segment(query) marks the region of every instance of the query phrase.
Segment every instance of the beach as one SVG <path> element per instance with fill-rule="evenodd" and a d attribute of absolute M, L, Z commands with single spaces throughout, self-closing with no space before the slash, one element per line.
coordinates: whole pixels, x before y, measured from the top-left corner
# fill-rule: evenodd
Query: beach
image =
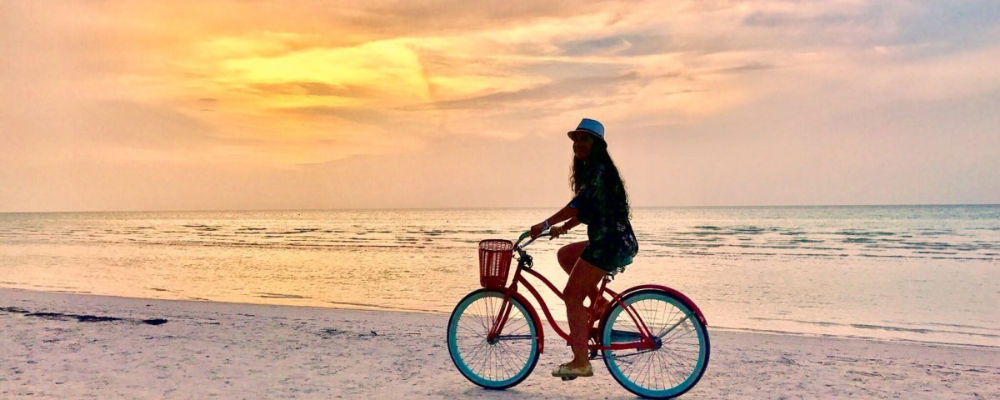
<path fill-rule="evenodd" d="M 533 374 L 519 385 L 503 392 L 487 391 L 465 380 L 452 364 L 444 340 L 448 314 L 129 298 L 0 288 L 0 398 L 149 399 L 236 398 L 418 398 L 441 399 L 468 398 L 635 398 L 612 379 L 600 360 L 595 360 L 595 377 L 564 382 L 549 376 L 549 371 L 570 358 L 569 349 L 547 336 L 547 345 Z M 1000 399 L 1000 348 L 994 347 L 767 333 L 713 329 L 709 318 L 712 348 L 709 367 L 699 384 L 683 397 L 695 399 L 781 398 Z"/>
<path fill-rule="evenodd" d="M 328 210 L 160 212 L 0 213 L 0 287 L 143 298 L 448 313 L 464 295 L 479 287 L 478 241 L 488 238 L 515 239 L 549 209 L 456 209 L 452 210 Z M 716 328 L 1000 347 L 1000 320 L 996 311 L 1000 294 L 1000 206 L 792 207 L 636 208 L 633 221 L 641 246 L 633 263 L 610 284 L 617 291 L 652 282 L 677 289 L 695 301 Z M 529 246 L 537 270 L 561 288 L 567 278 L 555 259 L 558 248 L 587 237 L 582 228 L 555 240 L 540 240 Z M 543 289 L 542 296 L 557 317 L 565 314 L 561 300 Z"/>
<path fill-rule="evenodd" d="M 1000 67 L 1000 1 L 584 1 L 531 2 L 391 1 L 285 2 L 201 0 L 197 1 L 0 1 L 0 318 L 0 399 L 621 399 L 681 393 L 684 399 L 1000 399 Z M 593 377 L 584 363 L 583 342 L 592 343 Z M 585 326 L 581 305 L 597 326 Z"/>

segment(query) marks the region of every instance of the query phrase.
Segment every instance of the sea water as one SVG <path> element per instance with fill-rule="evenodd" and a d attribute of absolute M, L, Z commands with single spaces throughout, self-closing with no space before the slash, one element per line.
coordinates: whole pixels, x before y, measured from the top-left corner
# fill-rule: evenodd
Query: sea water
<path fill-rule="evenodd" d="M 675 287 L 699 304 L 711 328 L 996 346 L 1000 344 L 1000 206 L 845 206 L 815 207 L 636 208 L 632 220 L 641 248 L 633 263 L 611 283 L 616 291 L 645 282 Z M 225 211 L 182 212 L 0 213 L 0 287 L 152 298 L 423 311 L 448 313 L 463 295 L 478 288 L 477 242 L 486 238 L 514 239 L 531 225 L 551 215 L 554 209 L 468 209 L 456 210 Z M 540 240 L 530 247 L 537 269 L 561 288 L 567 279 L 556 263 L 555 251 L 562 245 L 587 238 L 583 226 L 556 240 Z M 565 315 L 560 300 L 540 287 L 555 317 Z"/>

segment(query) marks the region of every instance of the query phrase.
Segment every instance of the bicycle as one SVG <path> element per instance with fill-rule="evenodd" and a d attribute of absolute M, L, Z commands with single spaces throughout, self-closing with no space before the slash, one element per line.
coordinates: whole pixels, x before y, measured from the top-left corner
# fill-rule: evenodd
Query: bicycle
<path fill-rule="evenodd" d="M 538 313 L 519 291 L 523 287 L 534 297 L 554 331 L 569 343 L 569 333 L 559 327 L 538 291 L 525 277 L 532 276 L 541 281 L 561 299 L 565 296 L 549 280 L 533 269 L 533 259 L 525 250 L 536 238 L 520 243 L 531 234 L 525 231 L 515 243 L 501 239 L 489 239 L 479 242 L 480 287 L 460 300 L 450 316 L 447 333 L 448 349 L 453 362 L 463 376 L 475 384 L 488 389 L 502 390 L 519 384 L 532 372 L 544 347 L 544 334 Z M 639 285 L 618 293 L 606 287 L 613 277 L 605 276 L 601 281 L 598 296 L 611 298 L 602 315 L 597 315 L 597 303 L 593 300 L 588 308 L 591 328 L 595 321 L 599 321 L 597 330 L 592 329 L 588 345 L 591 359 L 596 359 L 599 350 L 610 375 L 624 388 L 637 395 L 649 398 L 671 398 L 687 392 L 700 380 L 708 364 L 710 347 L 705 317 L 692 300 L 678 291 L 665 286 L 652 284 Z M 510 286 L 506 285 L 511 262 L 516 251 L 518 261 Z"/>

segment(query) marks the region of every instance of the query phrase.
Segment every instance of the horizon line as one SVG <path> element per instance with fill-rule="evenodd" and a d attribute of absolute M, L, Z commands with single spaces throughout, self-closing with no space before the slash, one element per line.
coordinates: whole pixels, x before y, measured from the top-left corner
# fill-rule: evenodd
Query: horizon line
<path fill-rule="evenodd" d="M 143 210 L 139 209 L 107 210 L 6 211 L 0 211 L 0 214 L 15 214 L 102 213 L 158 213 L 181 212 L 289 212 L 293 211 L 308 212 L 339 211 L 432 211 L 455 210 L 490 210 L 547 209 L 553 206 L 483 206 L 481 207 L 382 207 L 360 208 L 353 207 L 337 208 L 261 208 L 239 209 L 165 209 Z M 911 203 L 907 204 L 803 204 L 795 205 L 783 204 L 761 205 L 668 205 L 646 206 L 633 206 L 632 209 L 672 209 L 745 208 L 806 208 L 839 207 L 845 208 L 860 207 L 964 207 L 1000 206 L 1000 203 Z"/>

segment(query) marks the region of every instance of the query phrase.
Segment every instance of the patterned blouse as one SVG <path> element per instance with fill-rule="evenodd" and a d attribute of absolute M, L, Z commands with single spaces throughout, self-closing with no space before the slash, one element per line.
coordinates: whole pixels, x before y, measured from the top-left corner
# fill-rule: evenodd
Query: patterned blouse
<path fill-rule="evenodd" d="M 582 223 L 587 224 L 589 244 L 580 257 L 611 274 L 624 271 L 624 267 L 630 264 L 638 251 L 638 244 L 629 220 L 629 213 L 624 200 L 625 192 L 618 193 L 615 187 L 606 181 L 606 166 L 600 163 L 579 188 L 576 195 L 568 205 L 578 211 L 577 217 Z"/>

